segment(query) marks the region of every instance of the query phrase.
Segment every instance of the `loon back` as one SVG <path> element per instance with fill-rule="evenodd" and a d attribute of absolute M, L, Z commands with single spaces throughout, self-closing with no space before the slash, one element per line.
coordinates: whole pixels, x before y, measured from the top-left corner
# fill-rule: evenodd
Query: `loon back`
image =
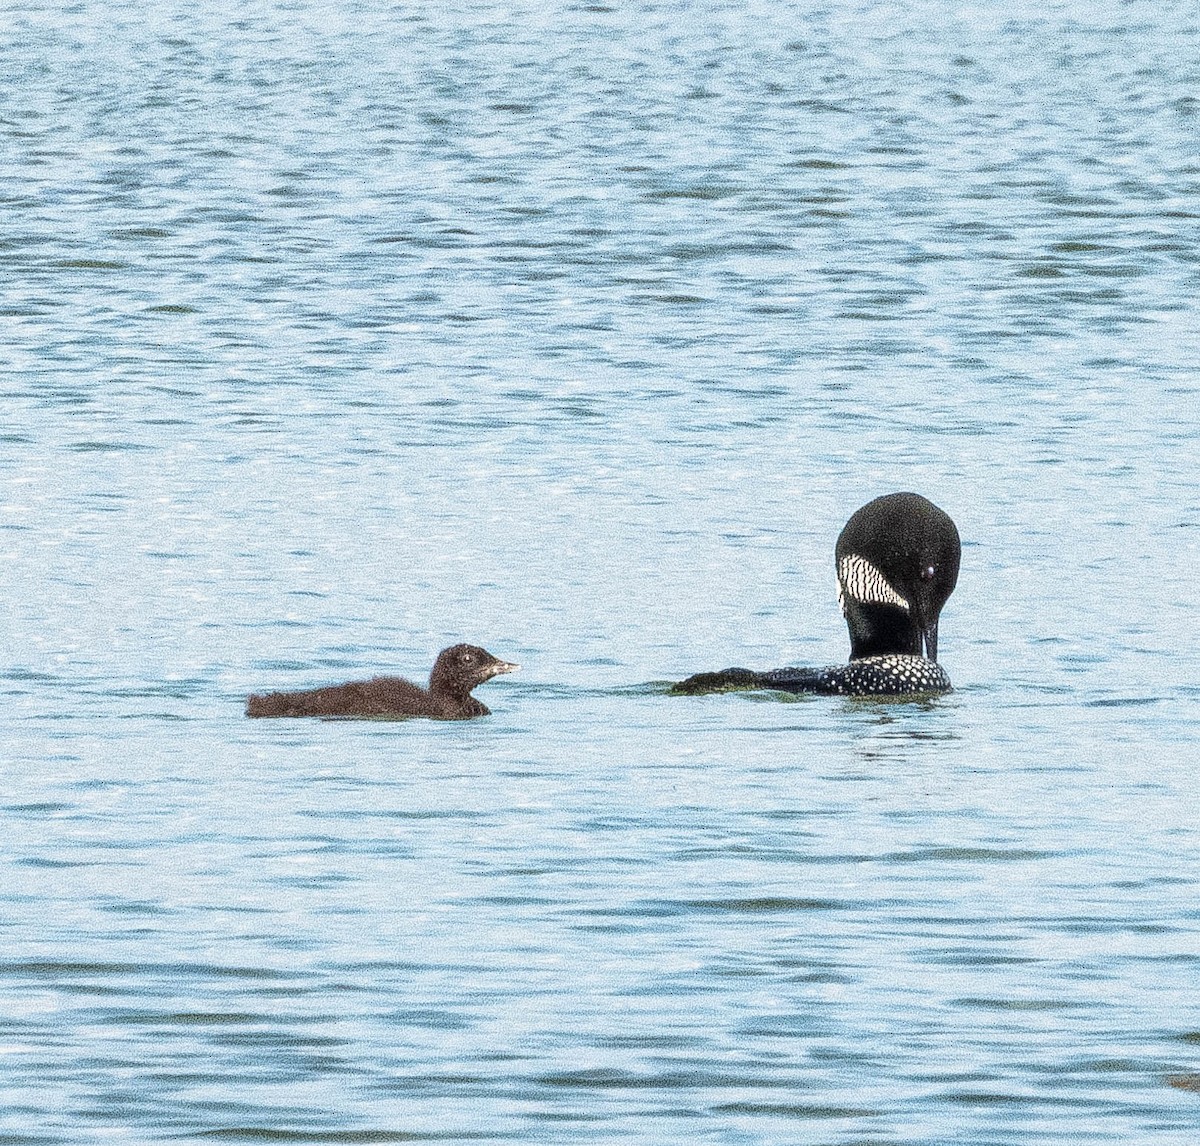
<path fill-rule="evenodd" d="M 763 671 L 738 668 L 696 674 L 672 686 L 670 693 L 677 695 L 698 695 L 703 693 L 763 689 L 793 693 L 853 696 L 899 696 L 945 692 L 951 689 L 949 677 L 939 664 L 924 657 L 904 654 L 889 654 L 855 659 L 846 664 L 817 668 L 794 667 Z"/>

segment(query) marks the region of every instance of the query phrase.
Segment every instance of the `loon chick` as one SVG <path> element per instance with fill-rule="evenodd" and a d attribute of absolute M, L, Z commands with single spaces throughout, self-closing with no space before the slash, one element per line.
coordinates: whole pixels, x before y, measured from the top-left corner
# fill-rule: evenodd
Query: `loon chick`
<path fill-rule="evenodd" d="M 377 677 L 370 680 L 306 690 L 253 695 L 248 698 L 246 715 L 250 717 L 424 717 L 446 720 L 456 720 L 488 715 L 490 710 L 470 694 L 472 689 L 495 676 L 515 671 L 521 666 L 502 661 L 478 646 L 459 644 L 441 651 L 435 663 L 427 690 L 403 678 Z"/>
<path fill-rule="evenodd" d="M 835 548 L 839 604 L 849 629 L 851 648 L 849 664 L 822 668 L 786 668 L 762 672 L 737 668 L 695 675 L 672 686 L 671 693 L 684 694 L 751 689 L 843 695 L 896 695 L 949 691 L 950 679 L 937 661 L 938 623 L 940 612 L 956 585 L 961 553 L 959 534 L 950 516 L 926 499 L 915 493 L 896 493 L 879 497 L 854 512 L 839 536 Z"/>

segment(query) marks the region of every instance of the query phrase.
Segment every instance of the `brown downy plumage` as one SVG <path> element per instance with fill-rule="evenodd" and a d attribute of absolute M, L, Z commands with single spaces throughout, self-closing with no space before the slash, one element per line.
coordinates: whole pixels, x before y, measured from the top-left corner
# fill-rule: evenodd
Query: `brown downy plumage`
<path fill-rule="evenodd" d="M 442 651 L 435 662 L 427 689 L 398 677 L 379 677 L 369 680 L 307 690 L 250 695 L 245 714 L 250 717 L 332 717 L 351 718 L 422 717 L 447 720 L 464 719 L 489 714 L 489 709 L 470 694 L 473 689 L 494 676 L 515 671 L 520 666 L 502 661 L 478 646 L 459 644 Z"/>

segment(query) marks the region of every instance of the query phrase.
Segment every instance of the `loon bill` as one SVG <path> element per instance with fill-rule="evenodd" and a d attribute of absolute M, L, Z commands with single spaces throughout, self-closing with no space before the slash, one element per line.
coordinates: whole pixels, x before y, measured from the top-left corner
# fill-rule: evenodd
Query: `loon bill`
<path fill-rule="evenodd" d="M 836 541 L 835 554 L 839 604 L 849 630 L 851 647 L 849 664 L 817 668 L 783 668 L 763 672 L 739 668 L 696 674 L 672 686 L 671 693 L 686 694 L 753 689 L 836 695 L 881 696 L 944 692 L 951 688 L 949 677 L 937 662 L 939 614 L 957 584 L 961 552 L 959 533 L 951 518 L 926 498 L 914 493 L 894 493 L 877 498 L 853 513 Z"/>

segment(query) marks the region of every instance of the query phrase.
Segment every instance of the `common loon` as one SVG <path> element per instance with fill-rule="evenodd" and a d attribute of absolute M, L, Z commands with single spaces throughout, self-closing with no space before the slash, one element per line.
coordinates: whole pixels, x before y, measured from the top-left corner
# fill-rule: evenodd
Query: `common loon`
<path fill-rule="evenodd" d="M 895 493 L 877 498 L 855 512 L 841 531 L 835 549 L 839 604 L 849 629 L 851 648 L 849 664 L 818 668 L 785 668 L 762 672 L 739 668 L 696 674 L 672 686 L 671 693 L 686 694 L 751 689 L 861 696 L 945 692 L 951 688 L 949 677 L 937 661 L 939 613 L 955 587 L 959 570 L 961 549 L 957 528 L 947 513 L 916 493 Z"/>
<path fill-rule="evenodd" d="M 379 677 L 369 680 L 307 690 L 253 695 L 248 698 L 246 715 L 250 717 L 424 717 L 446 720 L 466 719 L 489 714 L 489 709 L 470 694 L 472 689 L 495 676 L 515 671 L 521 666 L 502 661 L 478 646 L 459 644 L 441 651 L 435 663 L 427 690 L 403 678 Z"/>

